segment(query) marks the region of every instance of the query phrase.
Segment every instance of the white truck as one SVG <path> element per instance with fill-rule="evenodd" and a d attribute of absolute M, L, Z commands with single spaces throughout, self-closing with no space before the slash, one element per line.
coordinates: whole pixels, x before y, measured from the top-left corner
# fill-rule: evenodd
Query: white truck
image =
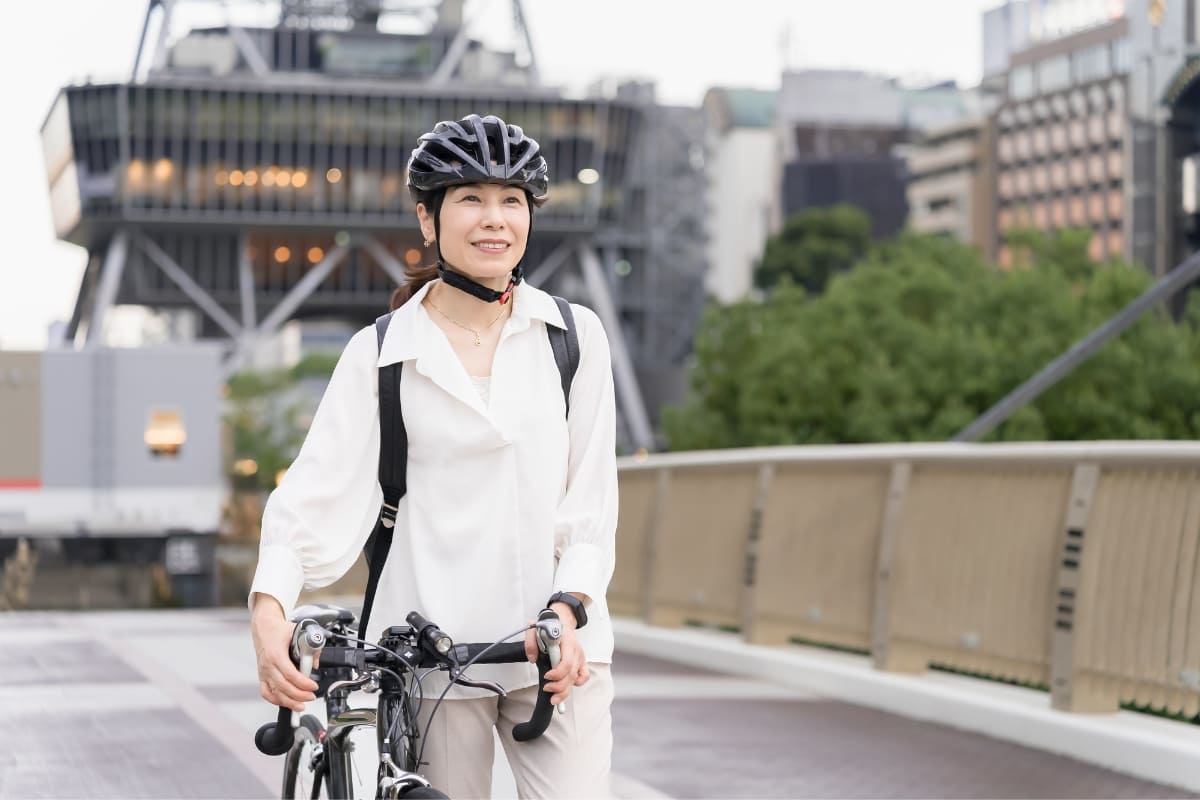
<path fill-rule="evenodd" d="M 11 555 L 20 539 L 31 540 L 35 551 L 57 554 L 60 564 L 74 565 L 74 574 L 87 581 L 87 565 L 107 565 L 110 570 L 133 564 L 163 564 L 175 603 L 192 607 L 216 603 L 215 541 L 226 491 L 221 467 L 220 432 L 220 347 L 205 343 L 138 349 L 50 350 L 35 352 L 0 351 L 0 562 Z M 37 568 L 35 582 L 50 573 Z"/>

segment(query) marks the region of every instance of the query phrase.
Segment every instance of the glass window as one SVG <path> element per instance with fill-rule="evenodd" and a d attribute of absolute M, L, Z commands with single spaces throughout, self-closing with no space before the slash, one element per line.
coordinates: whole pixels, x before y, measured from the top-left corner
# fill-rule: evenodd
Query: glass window
<path fill-rule="evenodd" d="M 1103 79 L 1108 77 L 1110 73 L 1109 45 L 1105 43 L 1084 49 L 1075 53 L 1072 58 L 1073 64 L 1073 79 L 1075 83 L 1084 83 Z"/>
<path fill-rule="evenodd" d="M 1070 57 L 1066 54 L 1045 59 L 1037 64 L 1037 85 L 1040 92 L 1046 93 L 1068 87 L 1071 79 Z"/>
<path fill-rule="evenodd" d="M 1112 59 L 1114 72 L 1120 74 L 1124 74 L 1131 71 L 1131 48 L 1128 39 L 1122 39 L 1112 43 L 1113 50 Z"/>
<path fill-rule="evenodd" d="M 1033 96 L 1035 91 L 1033 70 L 1030 65 L 1014 67 L 1009 76 L 1009 94 L 1012 99 L 1024 99 Z"/>

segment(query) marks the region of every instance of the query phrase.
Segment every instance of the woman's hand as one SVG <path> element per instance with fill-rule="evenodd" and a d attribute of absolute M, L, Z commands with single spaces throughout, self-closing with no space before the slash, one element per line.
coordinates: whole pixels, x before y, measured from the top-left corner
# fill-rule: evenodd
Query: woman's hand
<path fill-rule="evenodd" d="M 317 683 L 299 671 L 290 659 L 289 650 L 295 625 L 286 618 L 278 601 L 269 595 L 256 593 L 254 606 L 251 616 L 251 629 L 257 664 L 261 696 L 270 703 L 282 707 L 289 707 L 296 712 L 303 712 L 303 702 L 315 700 L 315 691 L 318 687 Z"/>
<path fill-rule="evenodd" d="M 552 693 L 551 703 L 556 706 L 566 700 L 574 687 L 584 685 L 590 678 L 590 671 L 587 664 L 586 655 L 575 635 L 575 617 L 571 608 L 564 603 L 555 603 L 551 607 L 559 616 L 562 626 L 562 633 L 560 641 L 560 663 L 546 673 L 547 682 L 543 690 Z M 527 656 L 531 662 L 536 662 L 538 654 L 538 647 L 535 629 L 529 629 L 526 634 L 525 648 Z"/>

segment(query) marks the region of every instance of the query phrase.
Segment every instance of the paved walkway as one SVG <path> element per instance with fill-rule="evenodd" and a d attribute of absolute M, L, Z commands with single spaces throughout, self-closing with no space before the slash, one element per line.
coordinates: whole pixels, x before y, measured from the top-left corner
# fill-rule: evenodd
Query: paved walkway
<path fill-rule="evenodd" d="M 6 712 L 9 735 L 0 755 L 0 798 L 254 798 L 278 796 L 281 760 L 260 755 L 253 747 L 251 733 L 274 714 L 259 697 L 245 614 L 240 608 L 205 611 L 0 614 L 0 705 Z M 614 669 L 617 697 L 614 709 L 616 790 L 623 797 L 893 797 L 1190 797 L 1187 793 L 1025 747 L 832 700 L 777 684 L 720 674 L 621 651 Z M 511 778 L 498 767 L 495 795 L 513 797 Z"/>

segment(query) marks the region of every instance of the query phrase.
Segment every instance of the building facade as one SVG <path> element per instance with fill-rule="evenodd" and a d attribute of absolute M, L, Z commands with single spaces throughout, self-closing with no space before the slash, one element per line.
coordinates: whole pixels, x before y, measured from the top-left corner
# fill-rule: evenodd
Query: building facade
<path fill-rule="evenodd" d="M 1040 228 L 1085 227 L 1093 230 L 1088 252 L 1096 259 L 1123 257 L 1161 276 L 1200 249 L 1200 80 L 1200 0 L 1043 0 L 1037 3 L 1013 0 L 984 16 L 984 86 L 999 87 L 1002 99 L 996 117 L 997 250 L 1002 264 L 1012 258 L 1002 245 L 1004 231 L 1026 223 Z M 1006 43 L 1023 41 L 1027 46 L 1006 48 Z"/>
<path fill-rule="evenodd" d="M 775 124 L 779 155 L 778 194 L 772 217 L 772 230 L 779 230 L 785 218 L 804 209 L 844 203 L 863 208 L 871 218 L 873 234 L 877 237 L 891 236 L 904 227 L 908 214 L 906 187 L 905 149 L 925 130 L 952 123 L 978 110 L 977 97 L 949 82 L 916 88 L 904 86 L 894 78 L 848 70 L 803 70 L 783 74 Z"/>
<path fill-rule="evenodd" d="M 1053 40 L 1042 42 L 1013 55 L 1006 77 L 1004 97 L 996 113 L 996 252 L 1001 267 L 1010 266 L 1014 256 L 1004 242 L 1006 232 L 1026 225 L 1046 230 L 1068 227 L 1092 229 L 1088 255 L 1097 260 L 1126 255 L 1126 149 L 1128 142 L 1127 106 L 1130 54 L 1127 19 L 1120 19 Z"/>
<path fill-rule="evenodd" d="M 761 259 L 769 231 L 775 171 L 775 140 L 772 125 L 777 92 L 752 89 L 713 88 L 707 93 L 703 103 L 706 134 L 706 224 L 708 231 L 708 269 L 705 281 L 705 293 L 723 303 L 733 303 L 748 296 L 752 288 L 753 269 Z"/>
<path fill-rule="evenodd" d="M 930 130 L 909 149 L 907 158 L 909 225 L 915 231 L 954 238 L 977 248 L 985 257 L 993 258 L 995 249 L 994 166 L 994 130 L 990 117 L 979 116 Z"/>

